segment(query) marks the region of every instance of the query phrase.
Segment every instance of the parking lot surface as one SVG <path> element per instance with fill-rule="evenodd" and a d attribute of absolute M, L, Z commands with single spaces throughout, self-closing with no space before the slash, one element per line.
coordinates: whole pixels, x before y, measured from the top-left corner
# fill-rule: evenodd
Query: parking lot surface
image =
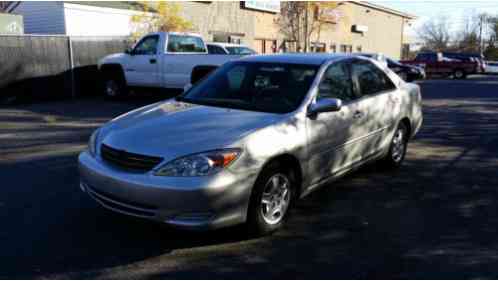
<path fill-rule="evenodd" d="M 275 278 L 386 279 L 448 278 L 455 279 L 478 278 L 498 278 L 498 111 L 498 77 L 473 77 L 467 80 L 432 80 L 421 82 L 425 120 L 421 131 L 410 144 L 405 165 L 395 173 L 378 169 L 373 164 L 313 193 L 296 205 L 285 228 L 271 237 L 248 239 L 240 227 L 205 233 L 191 233 L 169 229 L 160 225 L 114 214 L 101 208 L 79 190 L 76 158 L 79 152 L 84 149 L 91 131 L 121 113 L 152 102 L 159 98 L 134 96 L 118 103 L 99 98 L 44 103 L 0 109 L 0 278 L 203 278 Z"/>

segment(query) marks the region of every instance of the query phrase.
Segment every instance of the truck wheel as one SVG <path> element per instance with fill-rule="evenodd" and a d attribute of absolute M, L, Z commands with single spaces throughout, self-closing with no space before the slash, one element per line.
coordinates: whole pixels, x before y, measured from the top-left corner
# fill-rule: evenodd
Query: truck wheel
<path fill-rule="evenodd" d="M 112 71 L 108 70 L 104 72 L 104 93 L 108 98 L 112 99 L 116 99 L 121 98 L 127 95 L 128 91 L 127 90 L 126 82 L 124 78 L 122 73 L 114 70 Z"/>
<path fill-rule="evenodd" d="M 466 78 L 466 74 L 463 70 L 459 69 L 456 69 L 453 74 L 454 78 L 457 79 L 464 79 Z"/>

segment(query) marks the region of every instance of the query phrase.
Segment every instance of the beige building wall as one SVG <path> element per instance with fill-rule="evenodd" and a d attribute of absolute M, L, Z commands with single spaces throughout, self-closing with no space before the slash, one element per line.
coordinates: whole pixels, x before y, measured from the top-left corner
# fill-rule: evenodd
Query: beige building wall
<path fill-rule="evenodd" d="M 278 18 L 278 14 L 263 12 L 253 11 L 255 19 L 254 33 L 255 37 L 252 46 L 257 52 L 262 53 L 269 53 L 276 52 L 280 43 L 283 39 L 279 31 L 279 27 L 276 22 Z"/>
<path fill-rule="evenodd" d="M 354 4 L 352 11 L 352 20 L 353 24 L 363 25 L 368 26 L 369 31 L 363 34 L 359 33 L 353 33 L 353 44 L 362 46 L 363 52 L 379 52 L 396 59 L 400 59 L 403 40 L 403 34 L 404 18 L 400 16 L 357 4 Z M 352 49 L 357 49 L 354 45 Z"/>
<path fill-rule="evenodd" d="M 186 19 L 192 22 L 194 26 L 193 31 L 199 33 L 208 41 L 214 41 L 216 35 L 220 36 L 224 33 L 235 38 L 240 38 L 242 43 L 251 47 L 261 53 L 269 53 L 272 49 L 272 44 L 277 43 L 283 39 L 279 36 L 278 27 L 275 22 L 278 14 L 242 8 L 240 1 L 213 1 L 208 3 L 196 2 L 178 2 L 182 8 L 182 16 Z"/>
<path fill-rule="evenodd" d="M 346 47 L 354 52 L 379 52 L 396 59 L 401 58 L 401 50 L 403 39 L 403 29 L 405 18 L 399 15 L 397 15 L 352 2 L 347 2 L 337 8 L 341 11 L 341 17 L 336 24 L 326 23 L 322 25 L 319 37 L 317 32 L 312 36 L 312 41 L 323 43 L 327 44 L 327 52 L 332 52 L 335 44 L 337 52 L 342 52 L 341 45 L 345 45 Z M 352 25 L 362 25 L 368 27 L 368 31 L 363 33 L 353 32 Z"/>
<path fill-rule="evenodd" d="M 213 41 L 215 36 L 222 36 L 224 33 L 233 37 L 240 38 L 241 43 L 252 45 L 254 40 L 255 32 L 255 20 L 254 11 L 242 9 L 239 1 L 213 1 L 211 2 L 178 2 L 182 8 L 181 12 L 183 17 L 193 23 L 193 31 L 199 33 L 208 41 Z"/>
<path fill-rule="evenodd" d="M 327 52 L 334 52 L 334 47 L 337 52 L 343 51 L 341 45 L 354 52 L 360 51 L 365 52 L 379 52 L 397 59 L 401 57 L 403 38 L 404 21 L 407 20 L 403 16 L 361 3 L 355 2 L 345 2 L 336 9 L 341 10 L 341 17 L 337 23 L 324 23 L 321 29 L 312 36 L 310 41 L 325 44 Z M 228 35 L 255 49 L 258 53 L 271 53 L 278 50 L 283 40 L 277 21 L 279 14 L 241 8 L 241 1 L 214 1 L 210 2 L 178 2 L 182 8 L 182 16 L 193 23 L 195 32 L 199 33 L 208 41 L 214 41 L 216 36 Z M 368 27 L 368 31 L 364 33 L 352 32 L 352 25 L 363 25 Z"/>

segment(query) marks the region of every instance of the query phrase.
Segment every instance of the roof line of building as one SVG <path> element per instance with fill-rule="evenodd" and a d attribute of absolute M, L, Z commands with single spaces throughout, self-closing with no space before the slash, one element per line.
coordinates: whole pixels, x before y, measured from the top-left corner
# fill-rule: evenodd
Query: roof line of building
<path fill-rule="evenodd" d="M 417 16 L 403 12 L 384 6 L 365 1 L 358 0 L 360 1 L 351 1 L 353 2 L 360 5 L 383 11 L 401 16 L 408 19 L 417 19 Z"/>

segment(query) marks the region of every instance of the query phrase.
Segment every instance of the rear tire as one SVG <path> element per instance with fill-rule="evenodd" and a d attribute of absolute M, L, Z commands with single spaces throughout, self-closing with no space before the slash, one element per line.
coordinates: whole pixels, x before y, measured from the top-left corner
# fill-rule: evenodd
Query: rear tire
<path fill-rule="evenodd" d="M 288 212 L 293 202 L 296 184 L 295 179 L 295 175 L 292 170 L 283 168 L 278 162 L 273 162 L 263 169 L 256 182 L 252 192 L 247 217 L 247 227 L 248 233 L 252 236 L 260 236 L 267 235 L 281 228 L 288 216 Z"/>
<path fill-rule="evenodd" d="M 404 160 L 406 153 L 409 136 L 408 135 L 408 128 L 402 121 L 398 126 L 395 132 L 391 141 L 388 153 L 382 161 L 384 167 L 391 169 L 399 168 L 402 164 Z"/>

